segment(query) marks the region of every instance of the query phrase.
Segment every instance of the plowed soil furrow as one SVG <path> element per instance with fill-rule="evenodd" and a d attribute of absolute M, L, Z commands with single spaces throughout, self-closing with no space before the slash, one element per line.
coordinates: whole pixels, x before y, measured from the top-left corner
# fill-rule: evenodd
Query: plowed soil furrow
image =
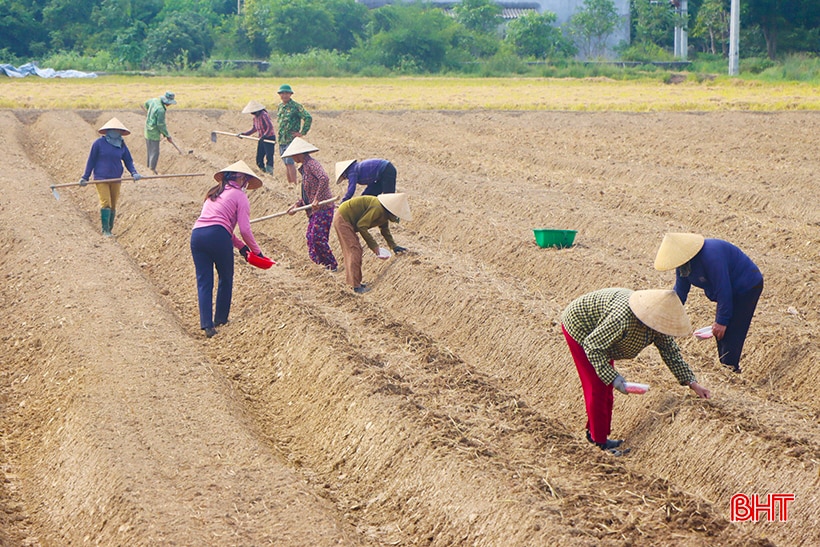
<path fill-rule="evenodd" d="M 409 192 L 415 219 L 393 230 L 410 252 L 383 263 L 365 255 L 364 271 L 373 291 L 358 297 L 345 288 L 343 274 L 330 274 L 309 262 L 304 241 L 305 217 L 300 214 L 253 225 L 261 247 L 280 264 L 265 272 L 237 262 L 231 323 L 207 342 L 198 329 L 195 283 L 187 240 L 213 172 L 240 158 L 252 165 L 255 143 L 226 136 L 210 141 L 211 130 L 247 130 L 250 117 L 217 111 L 169 111 L 169 124 L 184 155 L 164 143 L 160 162 L 163 173 L 205 172 L 209 176 L 125 183 L 113 240 L 98 236 L 98 207 L 93 189 L 66 189 L 55 202 L 46 186 L 78 178 L 97 128 L 115 114 L 134 133 L 126 139 L 139 167 L 145 163 L 141 113 L 85 111 L 5 114 L 5 140 L 14 174 L 34 170 L 0 210 L 5 287 L 0 296 L 17 317 L 0 331 L 12 351 L 3 371 L 3 406 L 16 409 L 2 423 L 5 433 L 3 508 L 19 518 L 11 533 L 50 545 L 82 538 L 93 525 L 98 542 L 259 544 L 538 545 L 547 544 L 748 545 L 816 543 L 820 508 L 816 487 L 820 442 L 812 368 L 818 355 L 813 339 L 820 310 L 817 293 L 818 186 L 811 175 L 818 162 L 811 141 L 820 120 L 815 115 L 479 113 L 316 113 L 310 139 L 332 178 L 335 160 L 386 156 L 399 167 L 399 190 Z M 652 349 L 618 367 L 629 378 L 653 384 L 647 396 L 617 397 L 613 434 L 626 436 L 632 454 L 612 459 L 583 440 L 584 411 L 579 383 L 557 321 L 562 308 L 578 294 L 605 286 L 670 287 L 672 275 L 651 269 L 655 250 L 665 230 L 699 231 L 736 242 L 762 266 L 767 284 L 746 348 L 741 377 L 719 369 L 712 341 L 680 340 L 684 355 L 715 397 L 701 402 L 677 384 Z M 790 522 L 730 523 L 728 498 L 737 493 L 795 492 Z M 297 197 L 278 164 L 276 176 L 250 195 L 253 217 L 286 209 Z M 572 249 L 538 249 L 530 229 L 546 224 L 580 230 Z M 695 326 L 710 323 L 715 306 L 694 291 L 686 305 Z M 30 210 L 38 231 L 26 229 L 21 211 Z"/>

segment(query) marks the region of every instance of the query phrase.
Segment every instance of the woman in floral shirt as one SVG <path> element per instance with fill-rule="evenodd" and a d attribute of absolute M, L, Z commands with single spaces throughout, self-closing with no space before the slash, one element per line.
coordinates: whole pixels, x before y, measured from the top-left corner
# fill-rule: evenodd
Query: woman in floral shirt
<path fill-rule="evenodd" d="M 328 243 L 330 229 L 333 219 L 335 208 L 335 203 L 319 205 L 319 201 L 325 201 L 333 197 L 329 184 L 329 177 L 322 165 L 315 159 L 310 156 L 310 152 L 317 152 L 318 148 L 297 136 L 282 155 L 283 159 L 289 157 L 302 166 L 298 169 L 302 177 L 301 198 L 287 211 L 291 215 L 295 213 L 295 209 L 307 205 L 311 205 L 311 209 L 306 210 L 309 219 L 306 236 L 309 255 L 312 261 L 325 267 L 331 271 L 337 271 L 337 262 Z"/>

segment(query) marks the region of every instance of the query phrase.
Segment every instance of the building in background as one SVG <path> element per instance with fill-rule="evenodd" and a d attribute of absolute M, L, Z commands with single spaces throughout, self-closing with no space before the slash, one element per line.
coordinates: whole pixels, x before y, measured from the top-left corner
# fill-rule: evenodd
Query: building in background
<path fill-rule="evenodd" d="M 503 8 L 502 17 L 505 22 L 520 17 L 531 10 L 540 14 L 549 11 L 556 15 L 556 26 L 564 27 L 570 20 L 574 14 L 583 9 L 584 0 L 536 0 L 532 1 L 496 1 Z M 612 0 L 616 10 L 621 16 L 621 20 L 616 29 L 607 40 L 608 57 L 614 57 L 614 47 L 623 42 L 629 42 L 630 34 L 630 0 Z M 414 0 L 355 0 L 371 9 L 379 8 L 385 5 L 412 1 Z M 446 10 L 459 3 L 459 0 L 427 0 L 431 4 Z"/>

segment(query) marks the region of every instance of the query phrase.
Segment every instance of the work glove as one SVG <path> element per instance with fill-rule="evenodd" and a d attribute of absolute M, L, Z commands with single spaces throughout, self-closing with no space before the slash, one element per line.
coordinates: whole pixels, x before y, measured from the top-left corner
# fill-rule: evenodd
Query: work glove
<path fill-rule="evenodd" d="M 617 375 L 613 381 L 612 386 L 623 394 L 627 394 L 626 383 L 625 379 L 621 375 Z"/>
<path fill-rule="evenodd" d="M 393 248 L 394 253 L 402 253 L 407 251 L 407 249 L 401 246 L 398 246 L 398 245 Z"/>
<path fill-rule="evenodd" d="M 261 251 L 257 253 L 255 253 L 256 255 L 257 256 L 261 258 L 265 258 L 265 257 Z"/>
<path fill-rule="evenodd" d="M 133 175 L 132 176 L 134 180 L 135 181 L 139 181 L 142 177 L 139 173 L 135 172 L 131 174 Z"/>
<path fill-rule="evenodd" d="M 239 253 L 247 260 L 248 253 L 250 252 L 250 248 L 246 245 L 239 249 Z"/>
<path fill-rule="evenodd" d="M 241 138 L 242 134 L 243 133 L 237 133 L 236 136 L 237 138 Z"/>
<path fill-rule="evenodd" d="M 79 181 L 79 185 L 82 187 L 86 186 L 88 182 L 88 181 L 85 177 L 81 177 Z"/>

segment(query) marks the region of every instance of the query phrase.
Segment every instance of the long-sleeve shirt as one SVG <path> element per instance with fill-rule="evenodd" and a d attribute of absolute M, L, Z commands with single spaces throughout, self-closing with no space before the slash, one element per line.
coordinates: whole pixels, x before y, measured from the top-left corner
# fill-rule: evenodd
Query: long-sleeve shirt
<path fill-rule="evenodd" d="M 131 154 L 124 142 L 121 147 L 117 147 L 108 143 L 104 136 L 94 141 L 91 148 L 83 176 L 84 179 L 89 180 L 93 171 L 94 180 L 112 179 L 119 178 L 123 175 L 123 163 L 130 174 L 136 173 L 136 171 Z"/>
<path fill-rule="evenodd" d="M 683 359 L 678 346 L 672 337 L 653 330 L 639 321 L 629 306 L 629 298 L 633 291 L 625 288 L 606 288 L 586 294 L 572 301 L 561 315 L 561 322 L 572 338 L 581 345 L 600 379 L 606 384 L 611 384 L 617 375 L 614 368 L 608 364 L 610 360 L 629 359 L 635 358 L 644 348 L 653 343 L 657 348 L 662 359 L 681 385 L 687 385 L 696 379 L 688 364 Z"/>
<path fill-rule="evenodd" d="M 685 303 L 691 286 L 693 285 L 702 289 L 709 300 L 717 303 L 715 322 L 726 326 L 733 315 L 735 296 L 746 293 L 763 282 L 763 277 L 759 269 L 752 260 L 733 244 L 719 239 L 705 239 L 703 247 L 687 264 L 676 269 L 676 280 L 674 288 L 682 303 Z"/>
<path fill-rule="evenodd" d="M 277 114 L 279 142 L 280 146 L 285 146 L 291 143 L 295 137 L 293 133 L 298 132 L 305 136 L 308 132 L 312 123 L 312 117 L 302 105 L 290 99 L 287 103 L 280 103 L 277 107 Z"/>
<path fill-rule="evenodd" d="M 231 235 L 234 247 L 240 250 L 245 244 L 256 254 L 260 254 L 261 250 L 256 241 L 251 230 L 250 219 L 250 207 L 248 198 L 242 190 L 227 184 L 224 190 L 215 200 L 205 199 L 200 216 L 194 225 L 194 229 L 202 227 L 217 225 L 224 227 Z M 238 224 L 241 238 L 235 235 L 234 230 Z"/>
<path fill-rule="evenodd" d="M 397 217 L 387 212 L 377 197 L 373 196 L 359 196 L 346 201 L 339 206 L 337 213 L 354 226 L 365 241 L 368 247 L 374 252 L 378 252 L 378 244 L 368 231 L 371 228 L 378 226 L 383 237 L 391 249 L 397 247 L 389 228 L 389 221 L 396 221 Z"/>
<path fill-rule="evenodd" d="M 303 162 L 299 170 L 302 175 L 302 195 L 295 205 L 298 207 L 311 204 L 318 198 L 318 201 L 324 201 L 333 197 L 329 184 L 329 177 L 319 161 L 313 158 L 309 154 L 305 154 Z M 308 216 L 314 212 L 324 208 L 333 207 L 333 204 L 324 204 L 317 207 L 313 210 L 307 210 Z"/>
<path fill-rule="evenodd" d="M 354 195 L 357 185 L 368 185 L 375 182 L 388 164 L 388 160 L 374 158 L 355 163 L 348 168 L 346 172 L 348 183 L 348 188 L 342 200 L 343 202 L 348 200 Z"/>
<path fill-rule="evenodd" d="M 147 140 L 158 141 L 163 135 L 167 138 L 170 136 L 166 125 L 166 105 L 162 102 L 161 98 L 152 98 L 145 102 L 143 106 L 147 112 L 144 134 Z"/>
<path fill-rule="evenodd" d="M 251 129 L 240 134 L 245 135 L 250 135 L 254 133 L 258 133 L 259 137 L 271 140 L 275 140 L 275 131 L 273 123 L 267 111 L 263 109 L 259 114 L 254 114 L 252 130 Z"/>

